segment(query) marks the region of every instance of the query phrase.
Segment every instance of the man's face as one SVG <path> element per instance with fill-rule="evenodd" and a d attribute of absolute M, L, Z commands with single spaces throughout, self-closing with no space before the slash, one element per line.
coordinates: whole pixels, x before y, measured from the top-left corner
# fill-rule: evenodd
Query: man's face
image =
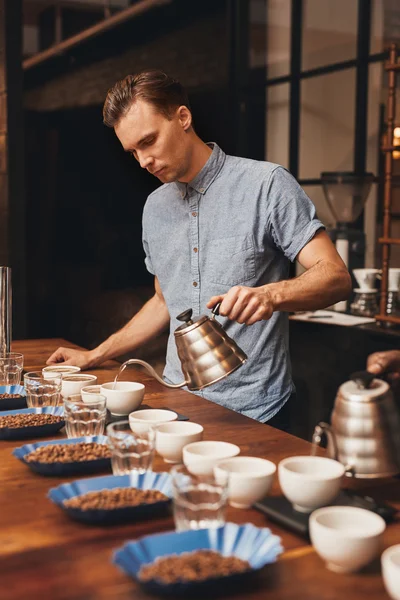
<path fill-rule="evenodd" d="M 191 152 L 187 132 L 188 127 L 186 118 L 188 111 L 183 107 L 177 109 L 170 121 L 150 104 L 138 98 L 133 104 L 126 115 L 122 118 L 115 127 L 115 132 L 124 149 L 135 157 L 143 168 L 145 168 L 164 183 L 175 181 L 182 181 L 189 168 Z"/>

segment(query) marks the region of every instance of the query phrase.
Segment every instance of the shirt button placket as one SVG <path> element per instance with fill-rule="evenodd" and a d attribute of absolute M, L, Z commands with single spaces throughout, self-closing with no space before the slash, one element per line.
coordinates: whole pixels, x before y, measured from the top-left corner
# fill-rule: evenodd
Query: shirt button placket
<path fill-rule="evenodd" d="M 190 201 L 190 240 L 191 256 L 192 296 L 192 305 L 193 313 L 199 315 L 200 313 L 200 296 L 201 292 L 199 262 L 199 220 L 198 216 L 199 206 L 199 200 L 197 192 L 193 192 Z"/>

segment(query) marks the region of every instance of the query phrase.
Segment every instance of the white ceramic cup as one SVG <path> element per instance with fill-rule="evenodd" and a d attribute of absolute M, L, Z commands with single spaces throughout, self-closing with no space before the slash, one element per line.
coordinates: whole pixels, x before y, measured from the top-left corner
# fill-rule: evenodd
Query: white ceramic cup
<path fill-rule="evenodd" d="M 219 462 L 225 459 L 234 457 L 240 453 L 240 448 L 236 445 L 231 443 L 220 441 L 201 441 L 186 445 L 183 449 L 183 461 L 188 471 L 195 475 L 202 476 L 209 476 L 213 475 L 213 469 Z"/>
<path fill-rule="evenodd" d="M 101 386 L 99 385 L 89 385 L 87 386 L 82 387 L 81 392 L 81 397 L 83 402 L 85 402 L 89 403 L 93 400 L 93 396 L 103 395 L 101 393 Z"/>
<path fill-rule="evenodd" d="M 165 462 L 170 463 L 178 463 L 182 462 L 182 455 L 183 447 L 187 444 L 202 440 L 203 434 L 203 427 L 196 423 L 180 421 L 171 421 L 173 422 L 164 423 L 158 426 L 156 432 L 156 451 L 163 457 Z"/>
<path fill-rule="evenodd" d="M 100 389 L 100 393 L 106 397 L 107 408 L 113 415 L 124 416 L 128 415 L 139 407 L 143 399 L 145 391 L 145 386 L 138 382 L 122 381 L 115 384 L 112 381 L 101 385 Z"/>
<path fill-rule="evenodd" d="M 376 277 L 382 272 L 378 269 L 370 268 L 362 268 L 360 269 L 354 269 L 353 272 L 355 278 L 359 286 L 362 291 L 368 291 L 376 288 Z"/>
<path fill-rule="evenodd" d="M 62 381 L 61 394 L 63 398 L 66 398 L 73 395 L 80 394 L 82 388 L 86 386 L 95 384 L 97 381 L 97 376 L 89 374 L 81 373 L 67 373 L 62 376 Z"/>
<path fill-rule="evenodd" d="M 279 464 L 278 469 L 280 486 L 284 495 L 292 504 L 294 509 L 300 512 L 308 513 L 333 501 L 338 494 L 341 486 L 342 478 L 345 472 L 345 468 L 342 464 L 335 460 L 323 457 L 309 456 L 295 456 L 282 460 Z"/>
<path fill-rule="evenodd" d="M 214 467 L 214 475 L 217 482 L 221 481 L 221 476 L 223 472 L 229 472 L 228 495 L 230 505 L 236 508 L 248 508 L 253 504 L 267 495 L 271 487 L 276 469 L 276 465 L 270 461 L 265 459 L 254 457 L 244 457 L 239 456 L 229 459 L 223 460 Z"/>
<path fill-rule="evenodd" d="M 140 434 L 149 431 L 150 428 L 154 427 L 154 428 L 164 423 L 177 420 L 178 416 L 174 411 L 159 409 L 145 409 L 143 410 L 139 410 L 134 412 L 129 415 L 129 422 L 131 429 L 134 433 Z"/>
<path fill-rule="evenodd" d="M 382 575 L 386 591 L 392 600 L 400 600 L 400 544 L 398 544 L 388 548 L 382 553 L 381 557 Z"/>
<path fill-rule="evenodd" d="M 68 374 L 79 373 L 81 370 L 81 368 L 77 366 L 67 365 L 51 365 L 43 368 L 42 371 L 43 377 L 46 379 L 52 375 L 50 374 L 58 373 L 62 376 Z"/>
<path fill-rule="evenodd" d="M 383 518 L 371 511 L 360 508 L 345 506 L 330 506 L 316 510 L 310 515 L 309 526 L 311 541 L 317 553 L 326 563 L 327 568 L 335 572 L 344 573 L 357 571 L 370 562 L 379 554 L 382 541 L 382 537 L 386 524 Z"/>

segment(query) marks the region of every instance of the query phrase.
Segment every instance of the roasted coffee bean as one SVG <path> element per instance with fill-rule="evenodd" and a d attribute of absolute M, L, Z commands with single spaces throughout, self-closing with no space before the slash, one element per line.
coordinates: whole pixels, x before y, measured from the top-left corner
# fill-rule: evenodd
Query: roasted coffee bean
<path fill-rule="evenodd" d="M 88 461 L 111 457 L 111 452 L 109 448 L 106 444 L 80 442 L 75 444 L 58 444 L 42 446 L 24 456 L 27 462 L 56 463 L 63 463 Z"/>
<path fill-rule="evenodd" d="M 226 557 L 215 551 L 207 550 L 200 550 L 195 552 L 185 553 L 179 556 L 172 555 L 156 559 L 153 563 L 143 566 L 139 572 L 139 578 L 143 581 L 156 580 L 166 584 L 191 581 L 195 582 L 217 577 L 226 576 L 247 571 L 251 569 L 250 564 L 246 561 L 233 556 Z"/>
<path fill-rule="evenodd" d="M 90 492 L 64 501 L 64 505 L 69 508 L 78 508 L 82 510 L 112 510 L 118 508 L 137 506 L 141 504 L 148 504 L 168 500 L 168 497 L 159 491 L 154 489 L 144 490 L 133 488 L 115 488 L 115 489 Z"/>
<path fill-rule="evenodd" d="M 22 395 L 20 394 L 15 394 L 3 393 L 1 394 L 0 395 L 0 400 L 5 399 L 18 399 L 22 398 Z"/>
<path fill-rule="evenodd" d="M 63 417 L 50 414 L 18 414 L 14 415 L 7 415 L 0 418 L 0 428 L 19 428 L 35 426 L 41 426 L 49 424 L 58 423 L 63 421 Z"/>

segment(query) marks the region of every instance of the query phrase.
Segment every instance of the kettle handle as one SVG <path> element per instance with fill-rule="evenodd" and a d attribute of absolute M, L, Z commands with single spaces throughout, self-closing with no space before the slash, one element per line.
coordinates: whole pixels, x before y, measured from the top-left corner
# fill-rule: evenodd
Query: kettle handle
<path fill-rule="evenodd" d="M 332 428 L 329 424 L 324 422 L 320 422 L 315 428 L 312 438 L 312 443 L 319 446 L 323 434 L 325 433 L 328 439 L 328 455 L 335 460 L 339 460 L 338 455 L 338 451 L 335 433 Z"/>
<path fill-rule="evenodd" d="M 221 304 L 221 302 L 219 302 L 213 307 L 212 312 L 212 317 L 214 320 L 215 316 L 219 316 L 219 311 Z"/>

